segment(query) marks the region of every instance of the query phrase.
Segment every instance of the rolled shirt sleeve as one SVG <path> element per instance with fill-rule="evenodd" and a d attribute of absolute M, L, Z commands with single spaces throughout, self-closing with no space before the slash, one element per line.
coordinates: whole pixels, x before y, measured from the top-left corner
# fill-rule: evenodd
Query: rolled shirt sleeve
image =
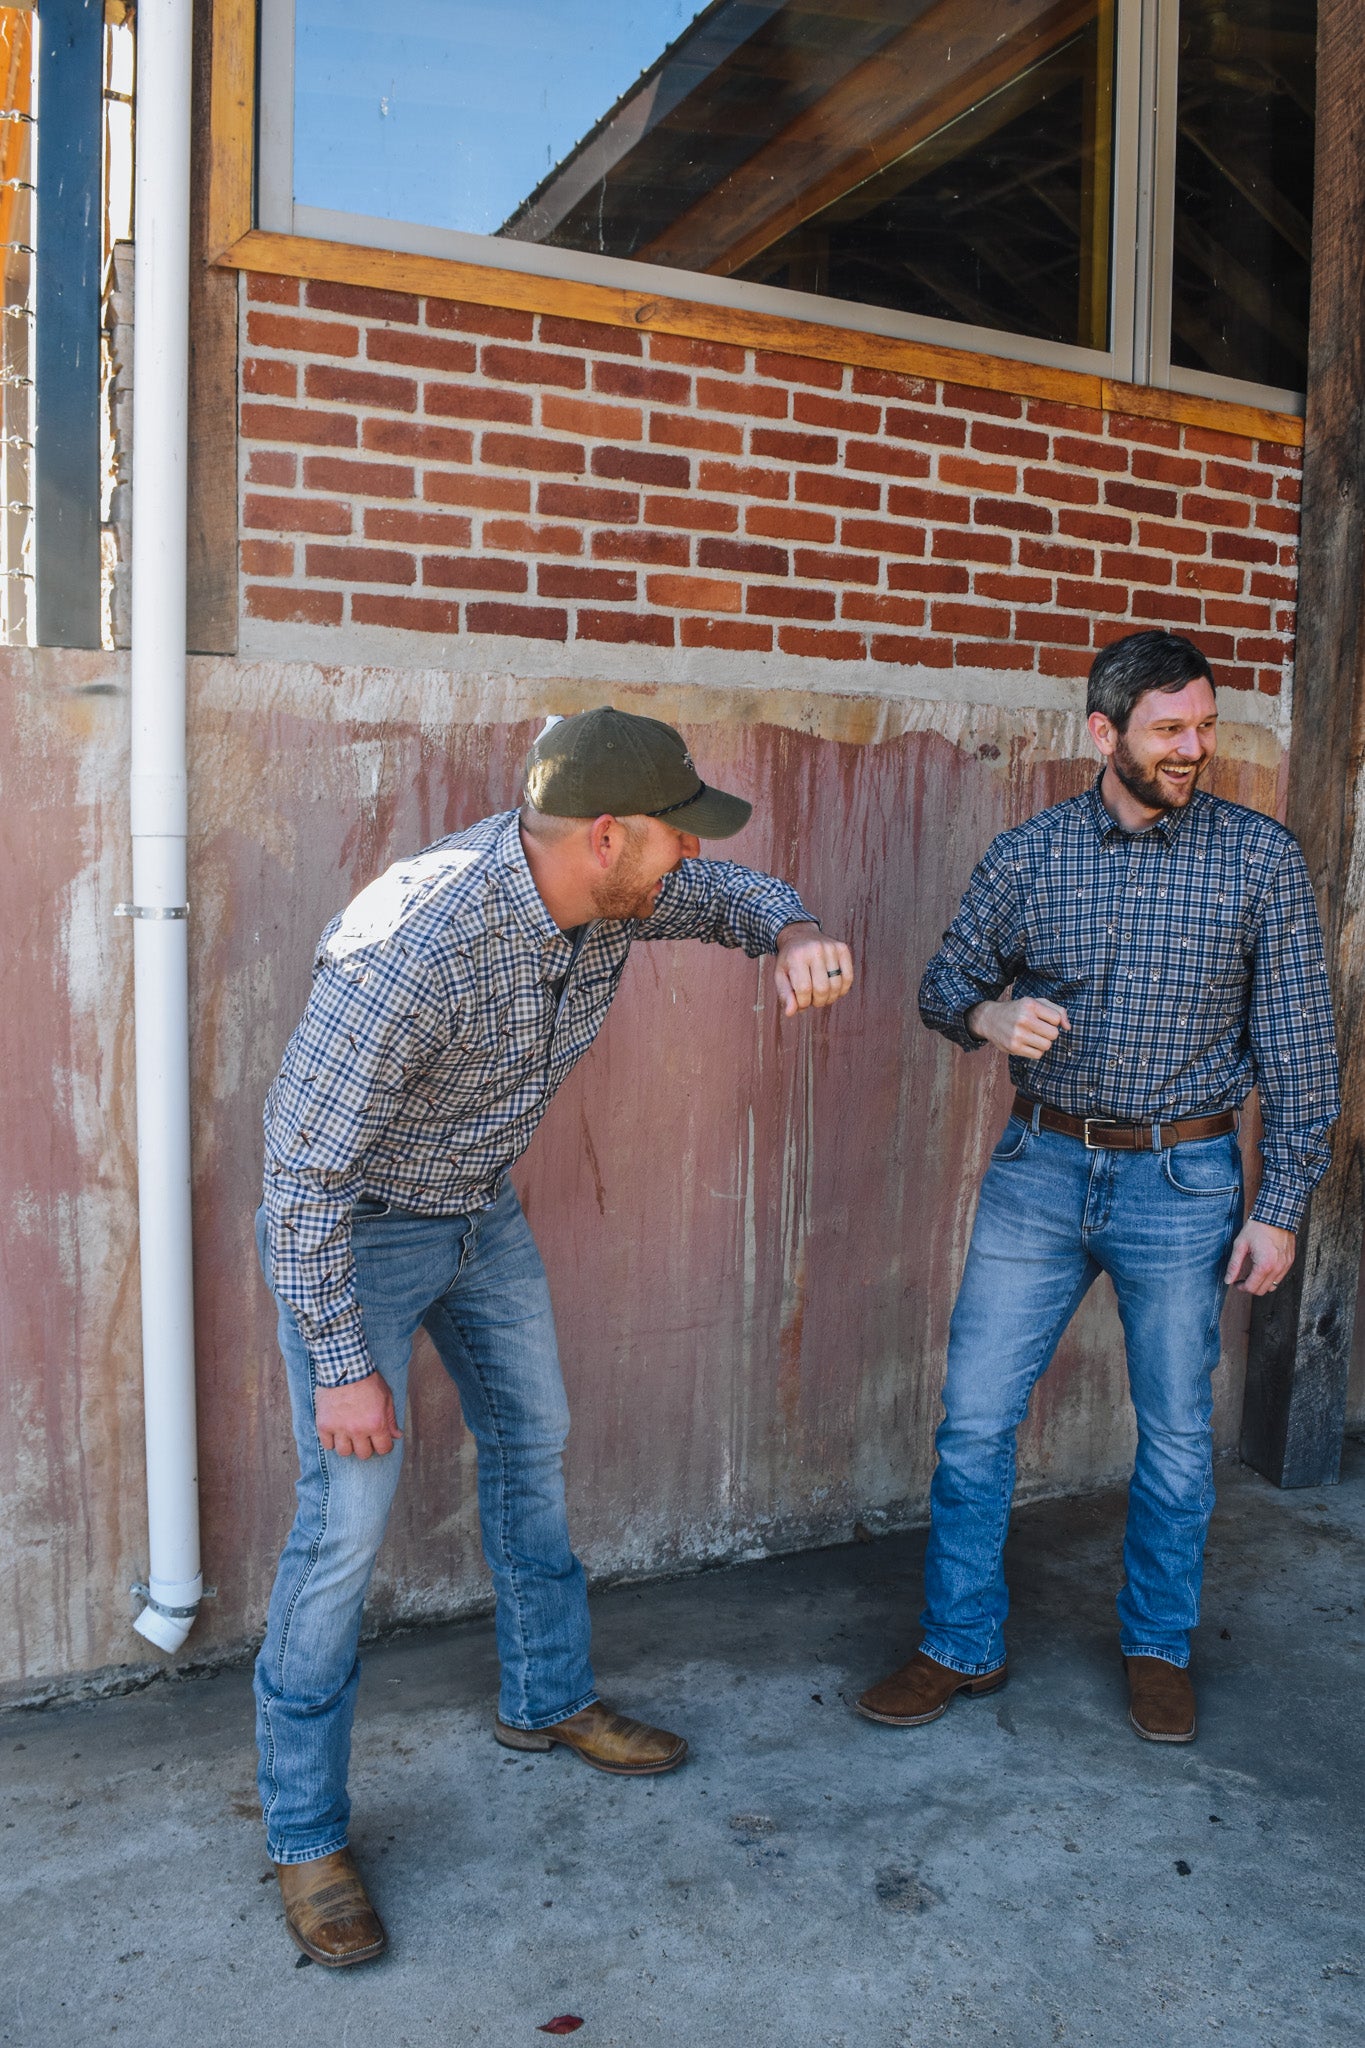
<path fill-rule="evenodd" d="M 979 1050 L 984 1041 L 974 1036 L 966 1024 L 967 1013 L 979 1003 L 997 999 L 1024 967 L 1024 947 L 1016 870 L 996 840 L 987 851 L 973 873 L 958 912 L 923 975 L 919 992 L 919 1010 L 924 1023 L 967 1051 Z"/>
<path fill-rule="evenodd" d="M 665 878 L 659 901 L 651 917 L 640 924 L 634 936 L 644 940 L 691 939 L 744 950 L 751 959 L 774 953 L 781 930 L 793 923 L 819 924 L 792 887 L 783 881 L 732 862 L 695 859 L 685 861 Z"/>
<path fill-rule="evenodd" d="M 1247 1024 L 1262 1109 L 1264 1174 L 1251 1219 L 1296 1233 L 1310 1193 L 1326 1170 L 1330 1156 L 1329 1132 L 1340 1111 L 1336 1042 L 1320 924 L 1306 864 L 1297 843 L 1288 841 L 1258 913 Z"/>

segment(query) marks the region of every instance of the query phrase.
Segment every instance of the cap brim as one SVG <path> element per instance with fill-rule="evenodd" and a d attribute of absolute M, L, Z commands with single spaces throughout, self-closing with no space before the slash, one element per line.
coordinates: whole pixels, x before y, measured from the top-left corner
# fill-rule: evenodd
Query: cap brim
<path fill-rule="evenodd" d="M 723 839 L 737 834 L 748 822 L 752 814 L 752 805 L 743 799 L 707 785 L 696 799 L 678 808 L 670 810 L 661 820 L 669 826 L 704 839 Z"/>

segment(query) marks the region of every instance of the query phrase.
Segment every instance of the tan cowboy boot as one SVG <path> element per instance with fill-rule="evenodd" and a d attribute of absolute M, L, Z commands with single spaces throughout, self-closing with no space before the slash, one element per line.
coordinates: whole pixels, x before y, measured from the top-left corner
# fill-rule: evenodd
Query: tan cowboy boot
<path fill-rule="evenodd" d="M 388 1946 L 385 1931 L 367 1896 L 349 1848 L 300 1864 L 275 1866 L 285 1910 L 286 1928 L 297 1947 L 314 1962 L 336 1969 L 377 1958 Z"/>
<path fill-rule="evenodd" d="M 1131 1656 L 1124 1659 L 1130 1690 L 1130 1723 L 1144 1740 L 1169 1743 L 1188 1743 L 1195 1738 L 1197 1725 L 1195 1696 L 1188 1671 L 1162 1659 L 1149 1656 Z"/>
<path fill-rule="evenodd" d="M 521 1730 L 494 1719 L 494 1737 L 503 1747 L 523 1751 L 545 1752 L 557 1745 L 565 1746 L 594 1768 L 614 1775 L 651 1775 L 669 1771 L 685 1760 L 688 1745 L 682 1737 L 619 1714 L 599 1701 L 564 1720 L 542 1730 Z"/>
<path fill-rule="evenodd" d="M 917 1650 L 908 1663 L 864 1692 L 855 1703 L 858 1712 L 870 1719 L 893 1726 L 920 1726 L 940 1717 L 958 1693 L 977 1698 L 1000 1689 L 1006 1683 L 1007 1667 L 1004 1663 L 991 1672 L 975 1676 L 956 1672 Z"/>

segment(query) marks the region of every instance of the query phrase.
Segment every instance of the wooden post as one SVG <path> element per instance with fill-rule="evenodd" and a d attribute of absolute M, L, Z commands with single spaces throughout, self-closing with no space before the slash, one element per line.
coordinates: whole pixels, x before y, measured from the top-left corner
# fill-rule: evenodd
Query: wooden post
<path fill-rule="evenodd" d="M 1323 919 L 1342 1063 L 1343 1109 L 1329 1172 L 1314 1195 L 1291 1280 L 1253 1306 L 1242 1441 L 1244 1460 L 1285 1488 L 1332 1483 L 1338 1478 L 1362 1245 L 1362 1161 L 1365 1156 L 1365 498 L 1365 96 L 1360 89 L 1358 57 L 1365 35 L 1365 0 L 1322 0 L 1318 13 L 1316 155 L 1308 383 L 1297 649 L 1288 791 L 1288 823 L 1303 845 Z"/>

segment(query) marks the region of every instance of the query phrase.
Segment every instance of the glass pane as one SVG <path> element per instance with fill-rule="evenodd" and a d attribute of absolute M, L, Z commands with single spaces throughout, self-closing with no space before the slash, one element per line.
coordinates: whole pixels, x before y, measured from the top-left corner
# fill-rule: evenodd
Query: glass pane
<path fill-rule="evenodd" d="M 1175 365 L 1292 390 L 1305 388 L 1313 173 L 1316 0 L 1182 0 L 1172 292 L 1171 360 Z"/>
<path fill-rule="evenodd" d="M 711 0 L 400 0 L 392 0 L 379 23 L 362 0 L 296 0 L 295 195 L 297 201 L 783 286 L 788 289 L 1100 348 L 1108 344 L 1115 0 Z"/>

